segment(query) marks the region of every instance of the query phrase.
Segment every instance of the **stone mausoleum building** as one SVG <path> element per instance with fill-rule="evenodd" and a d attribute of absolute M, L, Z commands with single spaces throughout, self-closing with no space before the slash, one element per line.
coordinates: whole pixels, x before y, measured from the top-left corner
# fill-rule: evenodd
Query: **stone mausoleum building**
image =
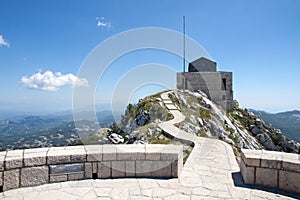
<path fill-rule="evenodd" d="M 181 72 L 177 73 L 177 89 L 185 89 L 194 92 L 199 91 L 199 90 L 203 92 L 207 95 L 209 99 L 213 101 L 219 105 L 224 109 L 228 111 L 232 110 L 233 99 L 232 80 L 232 72 L 221 72 L 217 71 L 217 63 L 210 60 L 204 57 L 202 57 L 188 64 L 188 72 Z"/>

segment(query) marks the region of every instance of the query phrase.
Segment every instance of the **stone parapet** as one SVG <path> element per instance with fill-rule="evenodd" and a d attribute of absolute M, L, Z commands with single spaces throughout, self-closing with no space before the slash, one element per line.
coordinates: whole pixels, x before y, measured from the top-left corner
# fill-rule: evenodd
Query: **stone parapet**
<path fill-rule="evenodd" d="M 87 145 L 85 146 L 77 146 L 57 147 L 17 150 L 0 152 L 0 192 L 23 187 L 35 186 L 53 182 L 59 182 L 73 180 L 89 179 L 108 178 L 141 178 L 174 178 L 178 177 L 183 165 L 183 147 L 179 145 Z"/>
<path fill-rule="evenodd" d="M 240 165 L 241 173 L 243 177 L 246 184 L 260 185 L 273 188 L 280 189 L 291 192 L 300 193 L 300 155 L 298 154 L 271 151 L 259 150 L 254 150 L 242 149 L 241 154 L 241 161 Z"/>

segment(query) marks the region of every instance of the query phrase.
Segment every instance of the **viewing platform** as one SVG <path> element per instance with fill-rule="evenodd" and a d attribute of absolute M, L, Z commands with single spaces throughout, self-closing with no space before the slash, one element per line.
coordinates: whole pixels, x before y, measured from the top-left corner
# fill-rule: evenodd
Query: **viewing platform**
<path fill-rule="evenodd" d="M 176 199 L 180 200 L 189 199 L 300 199 L 299 193 L 284 191 L 288 189 L 286 183 L 293 188 L 299 188 L 299 166 L 294 158 L 296 165 L 285 159 L 279 160 L 271 154 L 277 155 L 277 152 L 267 152 L 268 156 L 263 156 L 265 151 L 252 154 L 250 150 L 242 150 L 242 170 L 239 166 L 231 146 L 223 141 L 193 136 L 173 126 L 185 118 L 178 109 L 169 109 L 174 118 L 172 120 L 159 124 L 165 133 L 179 140 L 188 141 L 193 144 L 193 149 L 183 167 L 182 164 L 182 147 L 173 145 L 138 145 L 134 147 L 130 145 L 103 146 L 99 148 L 96 146 L 90 149 L 85 146 L 50 148 L 46 151 L 42 151 L 39 156 L 31 156 L 30 150 L 18 150 L 10 152 L 0 153 L 0 163 L 1 175 L 0 184 L 5 191 L 0 194 L 0 199 L 117 199 Z M 287 182 L 277 182 L 283 180 L 278 173 L 285 173 L 284 170 L 298 174 L 290 179 L 294 174 L 287 175 Z M 41 186 L 34 186 L 35 181 L 22 179 L 30 174 L 34 177 L 39 177 Z M 268 179 L 275 182 L 277 186 L 283 183 L 284 187 L 274 187 L 275 185 L 263 184 L 259 183 L 268 183 Z M 168 92 L 161 95 L 163 100 L 169 103 Z M 269 169 L 275 170 L 275 173 L 266 173 Z M 264 180 L 260 182 L 258 175 L 262 175 Z M 36 171 L 24 170 L 36 167 Z M 110 163 L 103 167 L 102 162 Z M 8 176 L 14 177 L 14 181 L 10 180 Z M 81 165 L 72 166 L 77 163 L 84 163 Z M 242 175 L 246 178 L 244 183 Z M 77 180 L 83 178 L 87 180 Z M 7 180 L 11 184 L 6 184 Z M 71 165 L 67 167 L 66 163 Z"/>

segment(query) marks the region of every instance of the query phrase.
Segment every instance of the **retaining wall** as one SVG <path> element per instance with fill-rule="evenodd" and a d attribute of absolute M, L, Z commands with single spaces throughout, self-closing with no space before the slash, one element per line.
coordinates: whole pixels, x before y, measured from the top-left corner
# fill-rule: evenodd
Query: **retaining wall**
<path fill-rule="evenodd" d="M 0 192 L 22 187 L 35 186 L 48 183 L 72 180 L 106 178 L 144 177 L 157 178 L 167 178 L 178 177 L 183 165 L 183 161 L 182 146 L 176 145 L 88 145 L 84 146 L 78 146 L 56 147 L 32 149 L 18 150 L 0 152 Z"/>
<path fill-rule="evenodd" d="M 260 185 L 268 187 L 280 189 L 300 194 L 300 155 L 296 154 L 261 150 L 252 150 L 242 149 L 241 156 L 241 162 L 240 166 L 242 175 L 246 184 Z"/>

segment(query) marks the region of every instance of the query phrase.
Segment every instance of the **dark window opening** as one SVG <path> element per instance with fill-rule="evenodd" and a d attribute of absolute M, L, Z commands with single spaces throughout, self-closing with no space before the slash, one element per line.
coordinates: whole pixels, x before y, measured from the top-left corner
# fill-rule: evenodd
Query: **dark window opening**
<path fill-rule="evenodd" d="M 226 78 L 222 78 L 222 90 L 227 90 L 226 85 Z"/>
<path fill-rule="evenodd" d="M 3 186 L 0 186 L 0 193 L 4 192 L 3 191 Z"/>
<path fill-rule="evenodd" d="M 98 174 L 96 173 L 92 173 L 92 179 L 98 179 Z"/>

